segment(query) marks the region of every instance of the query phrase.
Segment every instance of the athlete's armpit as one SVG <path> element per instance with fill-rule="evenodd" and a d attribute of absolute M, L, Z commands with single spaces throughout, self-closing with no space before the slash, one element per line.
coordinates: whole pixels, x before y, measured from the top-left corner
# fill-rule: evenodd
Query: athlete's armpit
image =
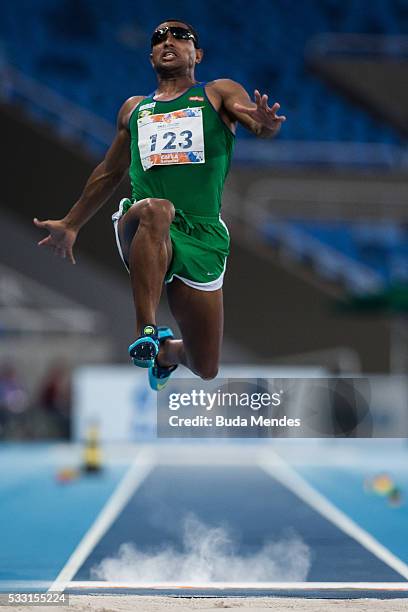
<path fill-rule="evenodd" d="M 102 162 L 105 176 L 111 176 L 114 181 L 116 176 L 120 180 L 129 167 L 130 161 L 130 136 L 128 127 L 129 123 L 129 118 L 134 109 L 140 101 L 144 99 L 144 96 L 133 96 L 126 100 L 119 111 L 117 119 L 117 131 L 115 137 Z"/>
<path fill-rule="evenodd" d="M 259 91 L 255 90 L 253 102 L 244 88 L 239 84 L 231 80 L 223 79 L 215 82 L 219 92 L 221 93 L 224 107 L 229 115 L 257 136 L 266 138 L 275 136 L 278 132 L 282 123 L 286 120 L 286 116 L 279 116 L 276 114 L 281 105 L 274 103 L 272 107 L 268 107 L 268 98 L 267 94 L 261 95 Z"/>
<path fill-rule="evenodd" d="M 127 99 L 123 104 L 119 111 L 117 119 L 117 127 L 119 131 L 123 127 L 129 130 L 129 122 L 130 116 L 136 107 L 146 96 L 138 95 L 140 96 L 132 96 Z"/>
<path fill-rule="evenodd" d="M 213 82 L 214 87 L 221 96 L 222 100 L 222 105 L 230 118 L 234 122 L 238 122 L 252 132 L 256 134 L 256 122 L 247 115 L 237 111 L 234 107 L 235 103 L 239 103 L 245 105 L 251 104 L 251 100 L 247 92 L 242 85 L 230 79 L 219 79 Z"/>

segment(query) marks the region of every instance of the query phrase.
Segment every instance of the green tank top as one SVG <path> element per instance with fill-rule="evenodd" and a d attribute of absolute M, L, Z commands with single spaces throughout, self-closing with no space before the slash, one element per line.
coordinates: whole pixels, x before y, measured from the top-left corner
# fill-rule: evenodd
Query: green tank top
<path fill-rule="evenodd" d="M 224 184 L 229 168 L 234 145 L 234 135 L 225 124 L 208 99 L 205 90 L 205 84 L 199 82 L 173 101 L 154 101 L 154 93 L 142 100 L 134 109 L 129 120 L 129 129 L 131 137 L 131 160 L 129 173 L 131 181 L 133 201 L 149 197 L 169 199 L 176 209 L 188 214 L 212 217 L 219 215 Z"/>

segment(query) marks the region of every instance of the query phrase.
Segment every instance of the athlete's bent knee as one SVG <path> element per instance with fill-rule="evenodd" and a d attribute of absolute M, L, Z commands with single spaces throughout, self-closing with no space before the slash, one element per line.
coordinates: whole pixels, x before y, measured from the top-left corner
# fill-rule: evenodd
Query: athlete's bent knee
<path fill-rule="evenodd" d="M 140 213 L 140 218 L 144 223 L 153 224 L 156 228 L 158 225 L 165 226 L 169 226 L 172 222 L 174 218 L 175 210 L 173 205 L 170 201 L 165 199 L 148 198 L 144 200 Z"/>

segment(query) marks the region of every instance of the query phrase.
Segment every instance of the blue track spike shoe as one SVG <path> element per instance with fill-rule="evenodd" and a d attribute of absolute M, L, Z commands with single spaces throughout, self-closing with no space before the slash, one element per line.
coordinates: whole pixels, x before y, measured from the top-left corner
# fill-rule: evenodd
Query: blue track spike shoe
<path fill-rule="evenodd" d="M 162 390 L 168 382 L 172 373 L 177 369 L 177 365 L 166 367 L 160 366 L 157 362 L 156 358 L 154 365 L 150 367 L 148 372 L 150 385 L 153 390 L 158 391 Z M 171 329 L 167 327 L 158 327 L 158 338 L 160 344 L 168 339 L 172 339 L 174 337 L 173 333 Z"/>
<path fill-rule="evenodd" d="M 159 345 L 158 328 L 154 325 L 145 325 L 139 338 L 129 346 L 128 350 L 129 354 L 133 361 L 134 365 L 145 368 L 153 367 L 159 351 Z"/>

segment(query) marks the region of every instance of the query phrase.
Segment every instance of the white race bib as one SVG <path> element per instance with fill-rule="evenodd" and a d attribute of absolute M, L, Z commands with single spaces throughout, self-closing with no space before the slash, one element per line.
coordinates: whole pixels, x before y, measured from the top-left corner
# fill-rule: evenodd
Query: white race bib
<path fill-rule="evenodd" d="M 162 114 L 147 114 L 138 119 L 138 144 L 142 166 L 145 171 L 155 165 L 204 163 L 205 159 L 202 108 L 193 107 Z"/>

